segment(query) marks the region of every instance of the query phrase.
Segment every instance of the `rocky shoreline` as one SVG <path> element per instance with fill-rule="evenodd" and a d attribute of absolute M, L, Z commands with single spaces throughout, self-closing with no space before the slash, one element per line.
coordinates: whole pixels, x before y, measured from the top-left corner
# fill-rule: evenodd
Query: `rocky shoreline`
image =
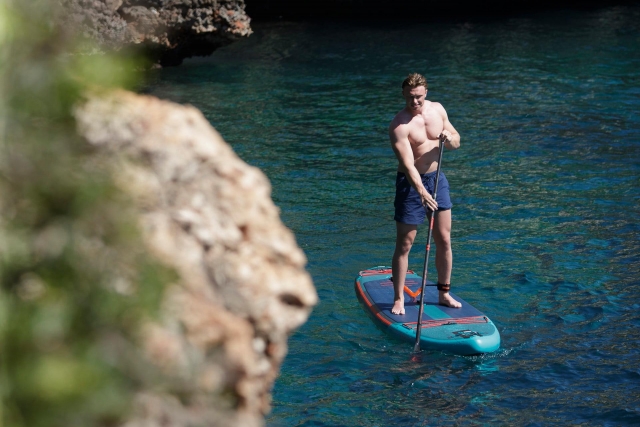
<path fill-rule="evenodd" d="M 387 21 L 413 21 L 436 22 L 444 20 L 458 20 L 499 17 L 521 13 L 564 8 L 583 8 L 611 6 L 610 2 L 594 1 L 560 0 L 553 2 L 527 0 L 516 2 L 501 0 L 489 0 L 485 2 L 462 0 L 447 2 L 425 1 L 418 2 L 402 1 L 391 4 L 385 1 L 341 0 L 318 0 L 300 1 L 278 0 L 59 0 L 62 7 L 57 21 L 64 27 L 79 32 L 103 50 L 131 51 L 136 55 L 145 57 L 152 66 L 178 66 L 186 58 L 211 55 L 218 48 L 251 35 L 251 21 L 277 21 L 281 20 L 304 21 L 339 21 L 362 22 Z M 630 3 L 624 0 L 617 0 L 616 4 Z"/>
<path fill-rule="evenodd" d="M 60 13 L 56 20 L 62 27 L 78 33 L 95 43 L 101 50 L 128 50 L 145 56 L 151 63 L 163 66 L 176 66 L 188 57 L 209 55 L 219 48 L 251 34 L 250 19 L 245 11 L 244 0 L 149 0 L 144 2 L 132 0 L 62 0 Z"/>
<path fill-rule="evenodd" d="M 261 427 L 271 406 L 271 391 L 286 353 L 289 335 L 306 321 L 318 297 L 305 265 L 307 261 L 292 232 L 282 223 L 267 177 L 258 169 L 243 162 L 197 109 L 118 89 L 135 85 L 130 57 L 142 54 L 161 65 L 176 65 L 185 57 L 207 54 L 251 32 L 243 1 L 205 0 L 41 0 L 25 3 L 17 0 L 0 9 L 0 21 L 13 23 L 0 29 L 0 93 L 0 282 L 0 335 L 4 394 L 0 403 L 5 424 L 20 427 L 43 425 L 79 425 L 141 427 Z"/>

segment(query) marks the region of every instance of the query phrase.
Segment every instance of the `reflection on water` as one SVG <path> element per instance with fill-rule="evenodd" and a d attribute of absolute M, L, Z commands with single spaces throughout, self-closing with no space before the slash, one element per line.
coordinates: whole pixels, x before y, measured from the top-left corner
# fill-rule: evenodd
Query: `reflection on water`
<path fill-rule="evenodd" d="M 270 426 L 496 425 L 630 425 L 640 423 L 639 241 L 640 103 L 640 7 L 614 7 L 591 12 L 559 12 L 501 20 L 424 25 L 362 26 L 279 23 L 256 27 L 252 38 L 220 50 L 211 58 L 191 61 L 181 68 L 161 70 L 149 86 L 154 95 L 198 106 L 242 158 L 265 171 L 273 185 L 273 197 L 307 257 L 321 301 L 306 325 L 292 337 L 288 355 L 274 391 L 274 410 L 267 420 Z M 399 85 L 408 72 L 423 71 L 429 80 L 429 98 L 443 103 L 462 138 L 461 150 L 445 153 L 443 167 L 452 186 L 454 263 L 453 282 L 456 292 L 488 314 L 500 329 L 504 345 L 496 354 L 460 358 L 431 351 L 413 355 L 410 346 L 393 341 L 374 327 L 356 301 L 352 282 L 359 269 L 389 263 L 396 231 L 391 217 L 396 163 L 387 141 L 387 124 L 402 105 Z M 425 233 L 422 229 L 411 257 L 411 268 L 421 269 Z"/>

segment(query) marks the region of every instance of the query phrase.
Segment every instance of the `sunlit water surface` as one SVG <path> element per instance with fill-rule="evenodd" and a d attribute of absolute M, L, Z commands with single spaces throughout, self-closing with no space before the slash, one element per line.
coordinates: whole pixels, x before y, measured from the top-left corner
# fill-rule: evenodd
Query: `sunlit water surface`
<path fill-rule="evenodd" d="M 274 389 L 273 411 L 267 418 L 268 426 L 640 425 L 640 239 L 640 177 L 640 6 L 583 12 L 559 12 L 466 23 L 369 25 L 268 24 L 254 26 L 255 35 L 204 58 L 159 71 L 148 84 L 150 94 L 198 107 L 245 161 L 262 169 L 273 185 L 273 198 L 307 256 L 320 301 L 306 324 L 292 336 L 288 355 Z M 374 326 L 356 300 L 352 283 L 359 269 L 390 263 L 395 235 L 392 209 L 396 163 L 388 142 L 387 125 L 402 105 L 400 81 L 412 70 L 425 73 L 429 81 L 429 99 L 442 103 L 462 137 L 462 148 L 444 155 L 443 168 L 452 186 L 454 267 L 452 283 L 456 292 L 490 316 L 502 333 L 502 349 L 481 357 L 460 357 L 433 351 L 412 355 L 412 346 L 392 340 Z M 426 230 L 421 228 L 409 267 L 421 271 Z"/>

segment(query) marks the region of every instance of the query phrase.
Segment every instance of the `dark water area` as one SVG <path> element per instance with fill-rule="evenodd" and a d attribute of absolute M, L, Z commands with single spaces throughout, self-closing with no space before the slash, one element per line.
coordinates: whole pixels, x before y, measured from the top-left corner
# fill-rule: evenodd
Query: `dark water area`
<path fill-rule="evenodd" d="M 321 301 L 306 324 L 292 336 L 288 355 L 274 389 L 273 411 L 267 418 L 268 426 L 343 426 L 640 425 L 640 117 L 640 5 L 584 11 L 558 11 L 498 20 L 434 24 L 372 25 L 281 23 L 258 25 L 250 38 L 220 50 L 209 58 L 189 61 L 181 67 L 161 70 L 150 80 L 148 91 L 159 97 L 197 106 L 245 161 L 263 170 L 273 184 L 273 198 L 305 253 Z M 423 72 L 429 81 L 428 99 L 442 103 L 461 136 L 461 149 L 444 153 L 443 168 L 452 187 L 453 212 L 454 291 L 488 315 L 500 330 L 503 345 L 496 353 L 466 358 L 430 351 L 412 355 L 412 346 L 392 340 L 374 326 L 356 300 L 352 284 L 358 271 L 375 265 L 389 265 L 394 245 L 393 199 L 396 162 L 388 141 L 387 125 L 403 105 L 400 83 L 412 71 Z M 426 229 L 420 228 L 409 267 L 421 271 Z"/>
<path fill-rule="evenodd" d="M 422 22 L 440 22 L 444 19 L 463 19 L 496 18 L 500 19 L 522 13 L 552 12 L 564 9 L 583 10 L 602 8 L 604 6 L 621 6 L 638 3 L 633 0 L 556 0 L 552 1 L 540 0 L 490 0 L 478 1 L 470 0 L 426 1 L 396 0 L 392 3 L 386 0 L 307 0 L 303 1 L 281 0 L 245 0 L 246 11 L 254 24 L 259 23 L 279 21 L 329 22 L 388 22 L 392 21 L 405 22 L 409 21 Z"/>

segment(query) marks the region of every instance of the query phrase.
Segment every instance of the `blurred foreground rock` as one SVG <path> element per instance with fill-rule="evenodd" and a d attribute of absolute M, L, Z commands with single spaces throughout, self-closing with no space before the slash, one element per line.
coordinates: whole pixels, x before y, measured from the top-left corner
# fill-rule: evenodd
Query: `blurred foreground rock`
<path fill-rule="evenodd" d="M 180 280 L 167 288 L 160 322 L 146 325 L 142 339 L 145 356 L 165 374 L 159 384 L 150 385 L 137 395 L 134 411 L 126 426 L 260 426 L 270 406 L 270 392 L 286 352 L 288 335 L 306 320 L 318 298 L 309 275 L 304 269 L 306 260 L 293 235 L 280 221 L 278 209 L 270 199 L 270 183 L 259 170 L 243 163 L 197 109 L 117 90 L 106 96 L 92 97 L 75 111 L 80 133 L 112 167 L 117 184 L 136 201 L 143 235 L 149 251 L 178 272 Z"/>
<path fill-rule="evenodd" d="M 58 21 L 66 27 L 84 35 L 103 49 L 119 50 L 124 48 L 145 54 L 152 62 L 164 65 L 179 65 L 184 58 L 209 55 L 218 48 L 251 34 L 250 20 L 245 11 L 244 0 L 59 0 L 62 6 Z"/>

